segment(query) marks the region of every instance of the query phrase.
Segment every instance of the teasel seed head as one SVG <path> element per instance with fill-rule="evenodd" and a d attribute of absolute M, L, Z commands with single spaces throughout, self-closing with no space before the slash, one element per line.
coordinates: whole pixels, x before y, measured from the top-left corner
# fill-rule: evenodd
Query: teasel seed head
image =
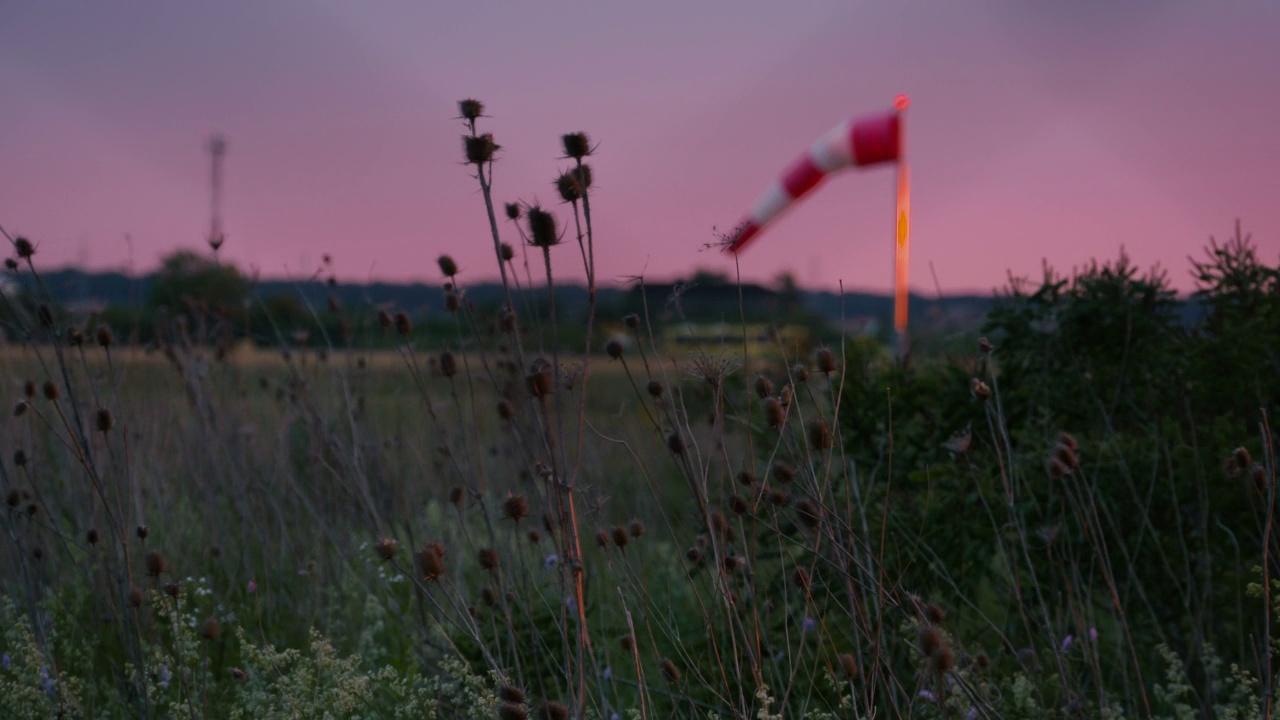
<path fill-rule="evenodd" d="M 542 716 L 543 720 L 568 720 L 569 716 L 569 710 L 567 706 L 557 701 L 547 701 L 542 709 Z"/>
<path fill-rule="evenodd" d="M 1069 468 L 1058 458 L 1054 457 L 1049 460 L 1048 467 L 1048 473 L 1053 480 L 1059 480 L 1070 472 Z"/>
<path fill-rule="evenodd" d="M 478 166 L 491 163 L 497 150 L 501 147 L 494 140 L 492 133 L 486 133 L 475 136 L 469 135 L 463 136 L 464 146 L 464 154 L 467 162 Z"/>
<path fill-rule="evenodd" d="M 837 368 L 836 360 L 833 351 L 828 347 L 825 346 L 818 349 L 815 355 L 815 360 L 818 370 L 826 375 L 836 372 Z"/>
<path fill-rule="evenodd" d="M 609 533 L 602 529 L 596 532 L 595 537 L 596 544 L 602 549 L 607 549 L 610 543 L 610 537 Z"/>
<path fill-rule="evenodd" d="M 811 583 L 810 577 L 808 571 L 803 567 L 797 567 L 793 573 L 793 584 L 799 589 L 806 592 L 810 589 Z"/>
<path fill-rule="evenodd" d="M 661 382 L 657 380 L 651 380 L 647 383 L 646 390 L 650 396 L 656 398 L 660 398 L 664 393 L 665 388 Z"/>
<path fill-rule="evenodd" d="M 548 249 L 560 243 L 560 237 L 555 216 L 536 205 L 528 208 L 526 212 L 526 219 L 529 231 L 529 243 L 536 247 Z"/>
<path fill-rule="evenodd" d="M 452 257 L 446 254 L 441 254 L 437 260 L 438 266 L 442 274 L 447 277 L 454 278 L 458 272 L 458 268 L 456 263 Z"/>
<path fill-rule="evenodd" d="M 221 630 L 220 624 L 216 617 L 210 616 L 204 620 L 200 628 L 200 637 L 209 641 L 216 641 L 219 639 Z"/>
<path fill-rule="evenodd" d="M 144 541 L 148 538 L 149 534 L 149 528 L 145 525 L 138 525 L 135 529 L 135 534 L 138 539 Z"/>
<path fill-rule="evenodd" d="M 110 327 L 105 324 L 100 324 L 97 328 L 95 334 L 97 344 L 103 348 L 109 348 L 114 342 L 113 334 Z"/>
<path fill-rule="evenodd" d="M 468 98 L 458 102 L 459 113 L 462 118 L 468 121 L 473 122 L 483 115 L 484 106 L 482 102 L 473 98 Z"/>
<path fill-rule="evenodd" d="M 810 422 L 809 431 L 809 438 L 811 446 L 816 450 L 821 451 L 831 449 L 834 443 L 834 437 L 832 432 L 825 419 L 818 418 Z"/>
<path fill-rule="evenodd" d="M 791 370 L 791 375 L 795 381 L 803 383 L 808 381 L 809 376 L 809 372 L 806 366 L 800 363 L 796 363 Z"/>
<path fill-rule="evenodd" d="M 499 704 L 497 715 L 499 720 L 527 720 L 528 714 L 525 708 L 521 704 L 504 701 Z"/>
<path fill-rule="evenodd" d="M 447 378 L 452 378 L 457 374 L 458 370 L 457 360 L 451 352 L 445 351 L 440 355 L 439 362 L 440 371 L 443 376 Z"/>
<path fill-rule="evenodd" d="M 461 306 L 461 297 L 455 292 L 450 291 L 445 294 L 445 310 L 451 313 L 455 313 L 459 311 Z"/>
<path fill-rule="evenodd" d="M 753 471 L 749 469 L 744 469 L 738 473 L 737 478 L 739 484 L 748 487 L 753 487 L 756 479 Z"/>
<path fill-rule="evenodd" d="M 980 337 L 978 341 L 978 347 L 981 353 L 985 355 L 990 355 L 995 349 L 992 343 L 985 337 Z"/>
<path fill-rule="evenodd" d="M 550 363 L 544 361 L 540 363 L 535 361 L 532 366 L 531 371 L 526 377 L 526 385 L 531 395 L 536 398 L 544 398 L 551 394 L 553 386 L 553 369 Z"/>
<path fill-rule="evenodd" d="M 438 543 L 432 543 L 422 550 L 417 557 L 420 574 L 425 581 L 438 580 L 445 572 L 444 560 L 444 546 Z"/>
<path fill-rule="evenodd" d="M 683 455 L 686 450 L 686 444 L 680 432 L 677 430 L 671 433 L 667 439 L 667 444 L 670 451 L 676 455 Z"/>
<path fill-rule="evenodd" d="M 685 554 L 686 558 L 692 563 L 696 564 L 700 564 L 702 560 L 702 551 L 696 546 L 688 549 Z"/>
<path fill-rule="evenodd" d="M 450 489 L 448 496 L 448 499 L 450 503 L 456 506 L 460 506 L 463 502 L 465 498 L 465 491 L 463 487 L 459 486 L 455 486 Z"/>
<path fill-rule="evenodd" d="M 379 557 L 384 561 L 391 561 L 398 552 L 398 543 L 393 539 L 389 537 L 382 537 L 378 542 L 376 546 L 376 551 Z"/>
<path fill-rule="evenodd" d="M 643 521 L 639 519 L 633 519 L 630 523 L 628 529 L 632 538 L 638 539 L 646 533 L 646 527 Z"/>
<path fill-rule="evenodd" d="M 166 561 L 163 555 L 157 550 L 152 550 L 145 554 L 144 561 L 147 575 L 153 577 L 159 577 L 166 569 Z"/>
<path fill-rule="evenodd" d="M 971 379 L 971 392 L 973 396 L 979 400 L 984 402 L 990 399 L 992 392 L 989 386 L 977 377 Z"/>
<path fill-rule="evenodd" d="M 500 418 L 505 421 L 509 421 L 513 419 L 515 414 L 514 405 L 508 400 L 504 399 L 499 401 L 497 407 L 497 411 Z"/>
<path fill-rule="evenodd" d="M 858 674 L 858 664 L 854 656 L 850 653 L 843 653 L 838 656 L 837 661 L 840 668 L 840 673 L 843 678 L 847 680 L 852 680 L 856 678 Z"/>
<path fill-rule="evenodd" d="M 799 521 L 807 528 L 811 530 L 816 528 L 820 525 L 823 513 L 821 507 L 812 501 L 806 498 L 796 504 L 796 510 Z"/>
<path fill-rule="evenodd" d="M 761 399 L 765 399 L 773 395 L 774 389 L 774 384 L 766 377 L 761 375 L 756 377 L 753 386 L 757 396 Z"/>
<path fill-rule="evenodd" d="M 25 400 L 20 400 L 14 405 L 13 416 L 16 417 L 22 417 L 30 407 L 30 403 Z"/>
<path fill-rule="evenodd" d="M 780 460 L 775 462 L 771 469 L 772 478 L 778 482 L 784 484 L 788 484 L 794 481 L 795 475 L 794 469 L 790 465 Z"/>
<path fill-rule="evenodd" d="M 515 255 L 513 246 L 508 243 L 504 242 L 500 244 L 500 259 L 505 262 L 510 262 L 513 260 Z"/>
<path fill-rule="evenodd" d="M 29 259 L 34 256 L 35 252 L 34 245 L 27 238 L 19 236 L 13 242 L 15 253 L 19 259 Z"/>
<path fill-rule="evenodd" d="M 576 175 L 575 171 L 571 170 L 561 174 L 556 180 L 554 184 L 559 195 L 564 202 L 569 203 L 575 203 L 581 199 L 582 195 Z"/>
<path fill-rule="evenodd" d="M 90 545 L 96 545 L 100 539 L 99 531 L 95 528 L 90 528 L 86 533 L 86 542 Z"/>
<path fill-rule="evenodd" d="M 29 399 L 32 399 L 36 395 L 37 387 L 33 380 L 28 380 L 24 382 L 23 388 L 24 396 Z"/>
<path fill-rule="evenodd" d="M 923 614 L 924 618 L 930 623 L 936 625 L 941 624 L 945 618 L 945 613 L 940 606 L 932 603 L 924 605 Z"/>
<path fill-rule="evenodd" d="M 112 414 L 108 408 L 99 408 L 96 413 L 96 426 L 98 431 L 105 434 L 111 430 L 114 424 L 114 420 Z"/>
<path fill-rule="evenodd" d="M 127 594 L 127 601 L 130 606 L 134 608 L 138 608 L 143 604 L 144 598 L 144 594 L 139 588 L 131 587 Z"/>
<path fill-rule="evenodd" d="M 20 492 L 15 489 L 8 491 L 6 498 L 6 503 L 9 508 L 16 509 L 21 504 L 22 500 Z"/>
<path fill-rule="evenodd" d="M 522 210 L 519 204 L 514 202 L 509 202 L 504 204 L 505 215 L 510 220 L 518 220 L 521 216 Z"/>
<path fill-rule="evenodd" d="M 940 675 L 944 675 L 953 669 L 954 665 L 954 657 L 953 652 L 949 646 L 943 645 L 930 655 L 932 669 Z"/>
<path fill-rule="evenodd" d="M 781 402 L 776 398 L 771 397 L 766 400 L 764 406 L 764 412 L 767 425 L 771 428 L 777 428 L 781 427 L 785 419 L 785 412 Z"/>
<path fill-rule="evenodd" d="M 504 685 L 499 688 L 497 692 L 498 697 L 501 701 L 518 704 L 523 704 L 526 700 L 526 693 L 520 688 L 509 685 Z"/>
<path fill-rule="evenodd" d="M 499 556 L 495 549 L 489 548 L 483 548 L 477 553 L 478 561 L 482 569 L 489 571 L 495 571 L 499 566 Z"/>
<path fill-rule="evenodd" d="M 575 132 L 562 135 L 561 139 L 564 152 L 567 157 L 580 160 L 592 153 L 592 149 L 588 135 L 584 132 Z"/>
<path fill-rule="evenodd" d="M 14 451 L 13 456 L 13 465 L 16 467 L 23 467 L 27 465 L 28 461 L 28 457 L 24 449 L 19 448 Z"/>
<path fill-rule="evenodd" d="M 662 658 L 659 663 L 659 666 L 663 676 L 668 682 L 673 684 L 678 683 L 681 677 L 681 672 L 674 662 L 668 658 Z"/>
<path fill-rule="evenodd" d="M 625 527 L 618 525 L 620 526 L 614 526 L 611 530 L 611 534 L 614 545 L 620 549 L 624 549 L 630 539 L 630 537 Z"/>
<path fill-rule="evenodd" d="M 396 313 L 394 317 L 394 322 L 396 330 L 401 337 L 407 337 L 411 332 L 412 328 L 412 324 L 410 319 L 406 312 L 401 311 Z"/>
<path fill-rule="evenodd" d="M 747 500 L 736 494 L 735 494 L 730 497 L 730 507 L 733 512 L 738 515 L 745 515 L 750 509 L 750 504 Z"/>
<path fill-rule="evenodd" d="M 1073 470 L 1079 466 L 1078 458 L 1073 448 L 1064 444 L 1060 444 L 1055 447 L 1053 456 L 1069 469 Z"/>
<path fill-rule="evenodd" d="M 1238 468 L 1242 469 L 1249 468 L 1252 463 L 1252 458 L 1250 453 L 1247 448 L 1242 446 L 1236 448 L 1232 454 L 1232 458 Z"/>
<path fill-rule="evenodd" d="M 622 357 L 624 348 L 623 343 L 617 339 L 610 339 L 605 346 L 606 353 L 613 359 L 618 359 Z"/>
<path fill-rule="evenodd" d="M 517 523 L 529 515 L 529 508 L 527 499 L 523 496 L 519 495 L 513 495 L 506 498 L 503 503 L 503 517 Z"/>
<path fill-rule="evenodd" d="M 56 401 L 59 396 L 59 390 L 56 384 L 50 380 L 46 380 L 42 386 L 42 393 L 47 400 Z"/>
<path fill-rule="evenodd" d="M 619 643 L 623 650 L 629 653 L 634 651 L 634 640 L 631 634 L 627 634 L 619 637 Z"/>
<path fill-rule="evenodd" d="M 917 628 L 917 641 L 921 654 L 926 657 L 930 657 L 941 648 L 944 646 L 944 640 L 942 634 L 936 626 L 928 624 L 924 624 Z"/>

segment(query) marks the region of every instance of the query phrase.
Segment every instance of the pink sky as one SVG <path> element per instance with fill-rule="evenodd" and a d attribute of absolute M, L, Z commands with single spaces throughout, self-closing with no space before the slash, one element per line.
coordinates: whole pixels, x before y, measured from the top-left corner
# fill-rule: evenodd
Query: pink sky
<path fill-rule="evenodd" d="M 555 203 L 560 133 L 584 129 L 600 144 L 594 165 L 599 278 L 609 283 L 642 273 L 656 280 L 685 275 L 695 267 L 732 270 L 732 261 L 701 246 L 738 221 L 778 171 L 823 132 L 849 116 L 886 109 L 899 91 L 912 96 L 907 136 L 913 171 L 913 289 L 945 292 L 990 291 L 1012 273 L 1038 277 L 1043 259 L 1063 271 L 1126 248 L 1140 265 L 1163 264 L 1179 289 L 1190 289 L 1186 259 L 1241 218 L 1269 259 L 1280 255 L 1280 41 L 1280 4 L 1273 2 L 954 0 L 767 2 L 374 2 L 226 2 L 0 3 L 0 225 L 37 241 L 43 262 L 146 271 L 176 246 L 202 249 L 210 215 L 204 140 L 214 130 L 227 135 L 224 257 L 269 276 L 308 274 L 330 253 L 341 279 L 439 282 L 434 257 L 450 252 L 472 282 L 496 275 L 481 197 L 462 160 L 455 100 L 475 95 L 493 116 L 483 124 L 503 147 L 495 172 L 496 199 Z M 790 268 L 805 285 L 886 291 L 892 271 L 892 171 L 882 168 L 842 173 L 773 226 L 740 259 L 744 278 L 767 280 Z M 565 277 L 581 272 L 575 251 L 566 245 L 555 258 Z"/>

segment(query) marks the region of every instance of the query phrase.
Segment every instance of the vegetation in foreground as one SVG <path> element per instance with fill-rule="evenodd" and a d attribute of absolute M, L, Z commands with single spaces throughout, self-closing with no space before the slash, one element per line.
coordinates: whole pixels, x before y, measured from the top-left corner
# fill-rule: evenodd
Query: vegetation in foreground
<path fill-rule="evenodd" d="M 6 269 L 25 292 L 2 301 L 15 347 L 0 355 L 0 372 L 18 396 L 3 433 L 4 544 L 0 544 L 0 717 L 813 718 L 1268 717 L 1276 669 L 1275 435 L 1268 421 L 1280 401 L 1280 274 L 1240 232 L 1193 262 L 1202 315 L 1187 323 L 1162 273 L 1137 271 L 1124 256 L 1068 276 L 1012 283 L 989 313 L 984 338 L 946 338 L 939 353 L 898 362 L 864 339 L 804 352 L 779 346 L 780 361 L 747 356 L 732 344 L 682 357 L 662 345 L 654 312 L 607 319 L 589 303 L 585 333 L 560 333 L 551 255 L 578 259 L 594 289 L 591 144 L 580 132 L 562 137 L 561 209 L 494 202 L 490 175 L 498 145 L 476 127 L 483 108 L 464 100 L 464 157 L 481 191 L 509 301 L 487 312 L 467 304 L 465 279 L 446 255 L 439 259 L 451 324 L 444 349 L 416 347 L 410 316 L 388 309 L 373 320 L 401 344 L 393 358 L 354 349 L 329 332 L 317 350 L 276 326 L 277 360 L 257 363 L 216 351 L 238 316 L 183 297 L 155 322 L 156 354 L 121 346 L 113 329 L 66 315 L 41 283 L 35 245 L 15 236 Z M 615 320 L 626 332 L 603 338 L 596 327 Z"/>

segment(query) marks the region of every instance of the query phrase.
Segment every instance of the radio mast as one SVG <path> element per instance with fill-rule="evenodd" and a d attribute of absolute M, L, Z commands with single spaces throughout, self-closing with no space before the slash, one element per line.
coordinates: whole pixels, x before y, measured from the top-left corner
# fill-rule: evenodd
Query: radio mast
<path fill-rule="evenodd" d="M 207 241 L 215 256 L 225 240 L 222 224 L 221 212 L 222 194 L 222 164 L 227 148 L 226 138 L 220 134 L 214 134 L 209 140 L 206 147 L 210 155 L 211 163 L 211 223 L 209 235 Z"/>

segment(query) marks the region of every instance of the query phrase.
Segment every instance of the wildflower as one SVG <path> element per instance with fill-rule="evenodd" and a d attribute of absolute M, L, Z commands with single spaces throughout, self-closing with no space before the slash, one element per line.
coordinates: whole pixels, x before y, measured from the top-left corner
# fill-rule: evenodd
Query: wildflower
<path fill-rule="evenodd" d="M 1073 635 L 1067 634 L 1063 639 L 1060 645 L 1059 652 L 1063 653 L 1067 652 L 1073 643 L 1074 639 Z"/>
<path fill-rule="evenodd" d="M 977 399 L 984 402 L 990 398 L 992 394 L 990 387 L 984 382 L 977 378 L 972 378 L 971 383 L 971 394 Z"/>
<path fill-rule="evenodd" d="M 7 653 L 0 656 L 0 669 L 8 670 L 12 663 L 11 657 Z"/>
<path fill-rule="evenodd" d="M 488 548 L 484 548 L 479 551 L 478 556 L 478 561 L 483 570 L 492 571 L 497 569 L 499 565 L 499 558 L 498 554 L 494 549 Z"/>
<path fill-rule="evenodd" d="M 250 580 L 247 584 L 247 591 L 250 595 L 256 593 L 257 589 L 257 585 L 254 580 Z"/>
<path fill-rule="evenodd" d="M 545 569 L 550 569 L 555 567 L 558 562 L 558 555 L 554 553 L 551 553 L 544 558 L 543 563 Z"/>
<path fill-rule="evenodd" d="M 606 681 L 612 680 L 613 675 L 611 666 L 606 666 L 602 674 L 602 678 Z"/>
<path fill-rule="evenodd" d="M 629 525 L 629 530 L 631 537 L 637 539 L 643 536 L 646 531 L 646 527 L 643 521 L 634 518 Z"/>
<path fill-rule="evenodd" d="M 387 561 L 391 560 L 396 554 L 398 550 L 398 544 L 394 539 L 387 537 L 383 537 L 377 542 L 376 549 L 378 555 L 382 560 Z"/>
<path fill-rule="evenodd" d="M 806 617 L 803 622 L 802 627 L 802 631 L 805 633 L 810 633 L 816 631 L 817 627 L 817 624 L 815 619 L 811 617 Z"/>
<path fill-rule="evenodd" d="M 162 665 L 160 670 L 158 683 L 161 688 L 167 688 L 171 680 L 171 673 L 167 665 Z"/>
<path fill-rule="evenodd" d="M 936 702 L 936 697 L 933 692 L 927 689 L 921 689 L 918 694 L 918 697 L 928 702 L 932 703 Z"/>
<path fill-rule="evenodd" d="M 1089 641 L 1095 643 L 1097 642 L 1098 634 L 1096 627 L 1090 627 L 1088 630 L 1088 635 Z"/>

